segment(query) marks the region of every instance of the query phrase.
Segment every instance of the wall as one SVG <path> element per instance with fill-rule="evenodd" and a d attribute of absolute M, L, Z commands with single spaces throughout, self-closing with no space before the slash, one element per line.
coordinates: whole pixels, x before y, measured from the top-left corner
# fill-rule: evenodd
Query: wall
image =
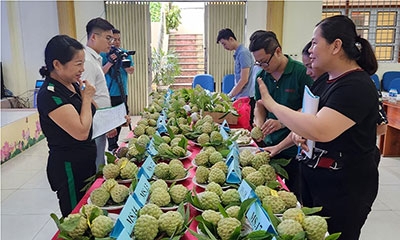
<path fill-rule="evenodd" d="M 95 0 L 93 1 L 74 1 L 75 10 L 76 26 L 76 30 L 77 34 L 76 39 L 82 43 L 82 44 L 86 45 L 87 41 L 86 29 L 86 25 L 90 20 L 94 18 L 99 17 L 105 18 L 105 14 L 104 1 Z"/>
<path fill-rule="evenodd" d="M 267 6 L 267 1 L 263 1 L 251 0 L 247 2 L 247 28 L 245 31 L 245 41 L 244 43 L 246 47 L 248 47 L 250 42 L 249 39 L 252 33 L 256 31 L 257 30 L 264 29 L 265 31 L 266 27 L 267 11 L 266 12 Z"/>

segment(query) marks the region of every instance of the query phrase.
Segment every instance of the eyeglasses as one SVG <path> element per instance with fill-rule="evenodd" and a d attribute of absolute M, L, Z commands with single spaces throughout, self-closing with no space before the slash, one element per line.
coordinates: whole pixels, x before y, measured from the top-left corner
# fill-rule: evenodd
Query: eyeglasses
<path fill-rule="evenodd" d="M 104 38 L 109 42 L 107 43 L 111 43 L 112 44 L 115 40 L 115 38 L 111 37 L 113 36 L 108 35 Z M 102 36 L 102 34 L 94 32 L 94 34 L 101 36 Z"/>
<path fill-rule="evenodd" d="M 270 63 L 270 62 L 274 55 L 276 50 L 278 47 L 276 47 L 271 54 L 270 58 L 266 61 L 262 62 L 260 62 L 256 61 L 254 64 L 261 67 L 268 67 Z"/>

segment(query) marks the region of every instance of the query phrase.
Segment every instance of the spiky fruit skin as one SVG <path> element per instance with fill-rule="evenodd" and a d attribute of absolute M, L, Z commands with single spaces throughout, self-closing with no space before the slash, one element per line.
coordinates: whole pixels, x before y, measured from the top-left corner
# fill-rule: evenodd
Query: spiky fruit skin
<path fill-rule="evenodd" d="M 182 216 L 179 212 L 173 211 L 168 211 L 170 212 L 163 213 L 158 220 L 159 226 L 159 230 L 163 232 L 166 232 L 168 236 L 172 236 L 174 233 L 179 232 L 183 229 L 184 220 Z"/>
<path fill-rule="evenodd" d="M 182 184 L 179 184 L 172 186 L 169 191 L 170 197 L 171 195 L 172 200 L 175 204 L 179 204 L 185 200 L 188 189 L 184 186 Z"/>
<path fill-rule="evenodd" d="M 291 219 L 296 221 L 300 223 L 301 224 L 303 224 L 305 217 L 305 215 L 303 211 L 299 208 L 289 208 L 283 213 L 282 218 L 284 220 Z"/>
<path fill-rule="evenodd" d="M 145 132 L 146 126 L 144 125 L 138 124 L 140 125 L 138 125 L 134 128 L 134 132 L 135 136 L 140 136 L 144 134 Z"/>
<path fill-rule="evenodd" d="M 150 136 L 153 136 L 151 135 L 155 134 L 156 130 L 154 127 L 148 126 L 145 131 L 146 134 Z"/>
<path fill-rule="evenodd" d="M 264 177 L 267 182 L 270 181 L 275 181 L 276 179 L 276 174 L 275 170 L 272 166 L 268 164 L 265 164 L 261 166 L 260 167 L 258 170 L 259 171 L 263 174 Z"/>
<path fill-rule="evenodd" d="M 223 138 L 220 132 L 216 131 L 212 131 L 214 132 L 211 132 L 210 137 L 210 142 L 216 144 L 221 144 L 223 142 Z"/>
<path fill-rule="evenodd" d="M 207 191 L 198 195 L 199 197 L 200 203 L 202 207 L 203 210 L 209 210 L 207 209 L 214 210 L 218 210 L 218 206 L 220 203 L 220 199 L 218 195 L 216 193 Z"/>
<path fill-rule="evenodd" d="M 111 163 L 106 165 L 105 165 L 103 169 L 103 175 L 105 179 L 114 179 L 119 176 L 120 172 L 120 169 L 118 165 Z"/>
<path fill-rule="evenodd" d="M 139 216 L 144 215 L 146 214 L 151 216 L 157 219 L 160 217 L 163 212 L 160 207 L 155 204 L 151 203 L 149 203 L 145 205 L 139 210 Z"/>
<path fill-rule="evenodd" d="M 128 160 L 125 166 L 121 168 L 120 173 L 121 178 L 124 179 L 132 179 L 136 178 L 136 176 L 138 172 L 138 167 L 133 163 Z"/>
<path fill-rule="evenodd" d="M 125 201 L 127 198 L 129 194 L 129 189 L 127 186 L 120 184 L 118 184 L 112 188 L 110 192 L 112 200 L 117 203 L 121 203 Z"/>
<path fill-rule="evenodd" d="M 212 117 L 213 116 L 207 115 L 206 114 L 203 118 L 204 121 L 209 123 L 213 123 L 214 121 Z"/>
<path fill-rule="evenodd" d="M 217 212 L 213 210 L 205 210 L 201 215 L 205 221 L 209 222 L 216 226 L 222 217 L 221 213 Z"/>
<path fill-rule="evenodd" d="M 223 192 L 222 186 L 215 182 L 211 182 L 207 185 L 205 190 L 208 191 L 214 192 L 219 196 L 221 196 Z"/>
<path fill-rule="evenodd" d="M 208 179 L 208 178 L 210 171 L 209 169 L 203 166 L 199 166 L 198 168 L 197 166 L 196 173 L 196 182 L 202 184 L 207 183 Z"/>
<path fill-rule="evenodd" d="M 265 179 L 262 173 L 258 171 L 254 171 L 256 172 L 253 172 L 248 175 L 247 175 L 245 179 L 250 182 L 256 186 L 259 186 L 264 184 L 265 183 Z"/>
<path fill-rule="evenodd" d="M 164 135 L 163 137 L 162 135 L 162 139 L 163 139 L 165 143 L 169 144 L 171 142 L 171 138 L 168 136 Z"/>
<path fill-rule="evenodd" d="M 157 164 L 156 165 L 154 170 L 154 174 L 157 178 L 164 179 L 164 180 L 169 179 L 169 168 L 170 168 L 169 164 L 162 162 Z"/>
<path fill-rule="evenodd" d="M 162 188 L 158 188 L 150 194 L 150 203 L 153 203 L 160 207 L 165 206 L 166 206 L 170 203 L 171 199 L 170 195 L 167 190 L 166 190 Z"/>
<path fill-rule="evenodd" d="M 91 227 L 91 231 L 94 237 L 98 238 L 102 238 L 106 237 L 110 233 L 113 228 L 114 224 L 114 222 L 110 217 L 102 215 L 100 215 L 92 221 Z"/>
<path fill-rule="evenodd" d="M 146 135 L 142 135 L 138 137 L 137 144 L 144 148 L 146 148 L 150 141 L 150 137 Z"/>
<path fill-rule="evenodd" d="M 196 156 L 195 158 L 195 162 L 197 166 L 204 166 L 208 165 L 209 159 L 209 153 L 204 151 L 203 152 L 199 152 Z"/>
<path fill-rule="evenodd" d="M 96 209 L 98 213 L 101 213 L 99 214 L 103 215 L 103 210 L 99 207 L 93 204 L 86 204 L 82 206 L 82 210 L 81 211 L 84 216 L 88 219 L 90 218 L 92 212 Z"/>
<path fill-rule="evenodd" d="M 116 155 L 118 158 L 126 157 L 127 154 L 129 149 L 128 147 L 121 147 L 117 150 Z"/>
<path fill-rule="evenodd" d="M 229 217 L 238 218 L 240 207 L 238 206 L 232 206 L 228 208 L 227 207 L 226 211 Z"/>
<path fill-rule="evenodd" d="M 159 225 L 157 219 L 150 215 L 144 214 L 145 215 L 140 215 L 137 219 L 134 228 L 134 235 L 137 240 L 151 240 L 155 239 L 158 234 L 159 229 L 158 231 Z"/>
<path fill-rule="evenodd" d="M 181 179 L 185 177 L 187 173 L 185 168 L 183 166 L 176 164 L 174 165 L 172 165 L 169 170 L 171 179 Z"/>
<path fill-rule="evenodd" d="M 217 227 L 217 232 L 219 236 L 220 236 L 222 240 L 226 240 L 230 239 L 231 236 L 235 229 L 241 226 L 241 223 L 238 219 L 229 217 L 227 218 L 223 218 L 218 222 Z"/>
<path fill-rule="evenodd" d="M 254 156 L 254 155 L 250 150 L 246 149 L 241 152 L 240 151 L 239 157 L 239 161 L 241 166 L 244 167 L 250 165 L 252 160 Z"/>
<path fill-rule="evenodd" d="M 281 199 L 285 202 L 285 205 L 286 209 L 291 208 L 293 208 L 297 206 L 297 198 L 293 192 L 282 191 L 278 191 L 278 194 Z"/>
<path fill-rule="evenodd" d="M 275 196 L 271 195 L 272 196 L 266 196 L 262 201 L 264 206 L 264 204 L 271 207 L 272 211 L 274 214 L 283 213 L 285 209 L 285 203 L 279 196 Z"/>
<path fill-rule="evenodd" d="M 92 204 L 97 205 L 95 206 L 103 207 L 107 202 L 110 197 L 110 194 L 106 189 L 102 188 L 98 188 L 96 189 L 95 189 L 91 192 L 90 197 Z"/>
<path fill-rule="evenodd" d="M 85 217 L 78 213 L 74 213 L 76 214 L 69 214 L 64 220 L 64 222 L 68 222 L 73 220 L 79 217 L 78 224 L 74 230 L 68 233 L 68 235 L 74 238 L 76 238 L 83 235 L 84 234 L 88 227 L 87 221 Z"/>
<path fill-rule="evenodd" d="M 161 143 L 158 148 L 158 153 L 161 155 L 169 154 L 167 153 L 173 150 L 171 148 L 168 144 L 165 143 Z"/>
<path fill-rule="evenodd" d="M 263 134 L 261 128 L 257 126 L 253 128 L 250 133 L 250 136 L 254 139 L 258 140 L 263 138 Z"/>
<path fill-rule="evenodd" d="M 246 178 L 250 173 L 257 171 L 255 168 L 248 166 L 244 167 L 242 169 L 242 178 Z"/>
<path fill-rule="evenodd" d="M 208 182 L 215 182 L 221 185 L 223 185 L 225 183 L 226 177 L 225 173 L 220 169 L 218 168 L 213 168 L 215 169 L 211 169 L 208 178 Z"/>
<path fill-rule="evenodd" d="M 277 226 L 277 230 L 280 236 L 281 235 L 285 235 L 292 236 L 292 237 L 299 233 L 303 231 L 303 229 L 300 223 L 296 221 L 291 219 L 286 219 L 288 220 L 284 220 Z"/>
<path fill-rule="evenodd" d="M 226 206 L 230 204 L 240 204 L 240 195 L 237 189 L 229 189 L 225 191 L 224 191 L 222 195 L 221 196 L 221 201 L 224 206 Z"/>
<path fill-rule="evenodd" d="M 260 185 L 262 186 L 257 186 L 255 190 L 255 192 L 259 199 L 263 199 L 267 196 L 271 195 L 271 190 L 268 186 Z"/>
<path fill-rule="evenodd" d="M 166 182 L 164 180 L 160 179 L 159 179 L 155 181 L 151 184 L 150 191 L 151 194 L 154 190 L 154 189 L 159 188 L 161 188 L 167 191 L 168 190 L 168 186 Z"/>
<path fill-rule="evenodd" d="M 208 134 L 209 134 L 213 131 L 213 127 L 212 123 L 206 122 L 201 126 L 201 128 L 202 132 Z"/>
<path fill-rule="evenodd" d="M 172 147 L 172 151 L 176 156 L 180 157 L 182 157 L 186 156 L 186 150 L 179 146 L 174 146 Z"/>
<path fill-rule="evenodd" d="M 213 165 L 212 165 L 210 169 L 214 169 L 216 168 L 221 169 L 226 175 L 228 172 L 228 167 L 224 161 L 220 161 L 218 162 Z"/>
<path fill-rule="evenodd" d="M 314 216 L 308 216 L 305 218 L 302 226 L 306 233 L 307 239 L 312 240 L 323 240 L 328 229 L 326 220 L 322 217 L 317 215 L 312 215 Z"/>
<path fill-rule="evenodd" d="M 209 157 L 209 160 L 210 164 L 214 165 L 214 164 L 218 162 L 223 161 L 223 157 L 222 154 L 216 151 L 215 151 L 211 153 Z"/>
<path fill-rule="evenodd" d="M 102 183 L 101 188 L 103 188 L 109 192 L 112 188 L 118 184 L 118 183 L 115 179 L 111 178 L 112 179 L 108 179 Z"/>
<path fill-rule="evenodd" d="M 258 152 L 258 154 L 257 152 L 252 160 L 251 165 L 251 166 L 257 170 L 263 165 L 266 164 L 268 164 L 270 159 L 269 158 L 269 153 L 267 152 Z"/>
<path fill-rule="evenodd" d="M 175 137 L 175 138 L 170 141 L 170 145 L 171 147 L 178 146 L 180 141 L 181 141 L 181 138 L 180 138 L 176 136 Z"/>
<path fill-rule="evenodd" d="M 183 163 L 181 163 L 183 162 L 177 159 L 173 159 L 169 162 L 169 166 L 172 167 L 173 165 L 177 165 L 176 164 L 181 166 L 184 167 Z"/>

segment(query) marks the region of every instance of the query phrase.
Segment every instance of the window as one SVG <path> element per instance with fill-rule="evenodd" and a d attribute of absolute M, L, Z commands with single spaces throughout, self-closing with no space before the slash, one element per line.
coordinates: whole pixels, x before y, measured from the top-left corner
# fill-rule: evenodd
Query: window
<path fill-rule="evenodd" d="M 378 61 L 383 62 L 400 62 L 400 0 L 368 0 L 364 1 L 356 0 L 324 0 L 322 18 L 328 17 L 341 14 L 349 16 L 355 22 L 359 35 L 370 42 L 375 52 Z"/>

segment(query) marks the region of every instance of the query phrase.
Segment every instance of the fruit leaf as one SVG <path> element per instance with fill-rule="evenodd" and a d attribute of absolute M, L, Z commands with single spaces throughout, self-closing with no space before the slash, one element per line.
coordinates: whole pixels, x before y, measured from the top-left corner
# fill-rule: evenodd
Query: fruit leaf
<path fill-rule="evenodd" d="M 284 178 L 289 179 L 289 177 L 287 171 L 280 165 L 275 163 L 271 163 L 270 161 L 270 165 L 275 169 L 275 172 Z"/>
<path fill-rule="evenodd" d="M 337 232 L 339 233 L 335 233 L 331 234 L 324 239 L 326 240 L 335 240 L 339 238 L 341 234 L 341 232 Z"/>
<path fill-rule="evenodd" d="M 245 236 L 243 240 L 271 240 L 273 239 L 275 235 L 266 231 L 267 230 L 256 230 L 258 231 L 254 231 Z"/>
<path fill-rule="evenodd" d="M 256 198 L 251 198 L 247 199 L 241 203 L 240 208 L 238 215 L 238 220 L 240 221 L 244 218 L 246 213 L 250 207 L 256 200 Z"/>
<path fill-rule="evenodd" d="M 301 209 L 305 215 L 311 215 L 315 213 L 320 212 L 322 209 L 322 207 L 315 207 L 311 208 L 307 207 L 302 207 Z"/>

